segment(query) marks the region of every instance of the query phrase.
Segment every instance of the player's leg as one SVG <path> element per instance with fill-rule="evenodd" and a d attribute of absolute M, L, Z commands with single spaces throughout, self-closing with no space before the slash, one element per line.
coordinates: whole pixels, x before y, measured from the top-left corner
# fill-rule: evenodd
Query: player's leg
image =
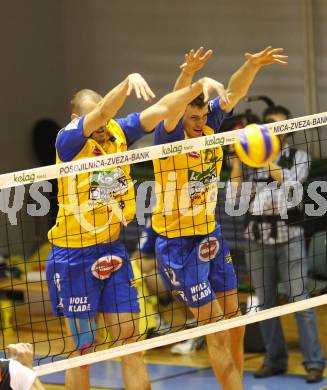
<path fill-rule="evenodd" d="M 177 294 L 178 299 L 185 302 L 200 325 L 203 324 L 216 321 L 223 318 L 223 313 L 215 297 L 208 279 L 210 266 L 209 259 L 207 256 L 201 256 L 201 243 L 198 238 L 190 237 L 171 239 L 163 237 L 158 237 L 156 243 L 156 253 L 158 263 L 163 272 L 164 279 L 171 290 L 175 290 Z M 242 381 L 231 354 L 231 343 L 229 331 L 223 331 L 206 337 L 207 341 L 208 351 L 214 372 L 218 380 L 222 385 L 224 389 L 242 389 Z"/>
<path fill-rule="evenodd" d="M 231 333 L 227 330 L 208 335 L 206 336 L 208 352 L 210 360 L 214 373 L 224 390 L 236 390 L 243 389 L 241 375 L 234 361 L 231 348 Z M 223 312 L 219 305 L 217 300 L 214 300 L 200 307 L 190 307 L 189 309 L 198 321 L 200 325 L 213 322 L 223 318 Z"/>
<path fill-rule="evenodd" d="M 244 341 L 245 327 L 243 326 L 241 327 L 233 328 L 229 330 L 231 343 L 231 352 L 237 368 L 242 378 L 243 377 L 244 361 L 244 347 L 243 345 Z M 218 301 L 225 318 L 231 318 L 235 316 L 241 315 L 239 308 L 238 293 L 237 289 L 233 289 L 226 292 L 221 292 L 216 294 L 217 301 Z"/>
<path fill-rule="evenodd" d="M 105 282 L 105 286 L 100 300 L 99 311 L 104 313 L 105 322 L 115 346 L 132 343 L 136 341 L 140 338 L 139 325 L 139 319 L 140 307 L 138 301 L 138 293 L 136 288 L 132 284 L 134 277 L 130 259 L 126 250 L 123 244 L 118 242 L 108 244 L 107 253 L 107 257 L 114 256 L 116 261 L 121 263 L 120 267 L 115 269 Z M 122 357 L 122 367 L 124 383 L 127 390 L 147 390 L 151 388 L 149 379 L 142 353 L 136 353 Z"/>
<path fill-rule="evenodd" d="M 68 390 L 77 390 L 75 389 L 84 390 L 90 390 L 89 373 L 89 366 L 85 366 L 83 367 L 78 367 L 66 370 L 66 374 L 65 387 Z M 75 351 L 70 354 L 70 357 L 80 356 L 80 351 L 76 350 L 76 345 L 73 338 L 69 320 L 68 318 L 65 318 L 66 335 L 68 336 L 67 344 L 69 351 Z"/>
<path fill-rule="evenodd" d="M 93 342 L 95 335 L 91 325 L 95 312 L 99 295 L 100 286 L 92 287 L 92 283 L 97 283 L 101 281 L 92 280 L 91 265 L 93 257 L 91 252 L 93 248 L 64 248 L 53 246 L 53 247 L 48 259 L 46 272 L 50 299 L 56 315 L 62 314 L 66 317 L 65 322 L 66 326 L 68 351 L 71 352 L 70 356 L 78 356 L 82 353 L 87 352 L 86 348 L 90 346 Z M 66 388 L 69 390 L 87 390 L 90 388 L 89 381 L 88 367 L 80 367 L 67 370 L 66 375 Z"/>
<path fill-rule="evenodd" d="M 114 346 L 132 343 L 138 340 L 139 336 L 139 313 L 107 313 L 104 314 L 106 325 L 113 341 L 115 342 Z M 122 357 L 122 370 L 124 383 L 126 390 L 147 390 L 151 388 L 148 373 L 144 361 L 142 352 L 139 352 Z"/>
<path fill-rule="evenodd" d="M 239 303 L 237 287 L 237 280 L 229 248 L 227 243 L 222 236 L 220 227 L 218 225 L 215 230 L 210 236 L 211 244 L 216 238 L 218 246 L 218 251 L 210 263 L 210 272 L 209 279 L 216 297 L 225 319 L 241 315 L 239 307 Z M 230 344 L 232 356 L 242 379 L 243 376 L 244 358 L 244 340 L 245 326 L 240 327 L 229 329 L 231 344 Z M 207 245 L 205 239 L 202 245 Z"/>

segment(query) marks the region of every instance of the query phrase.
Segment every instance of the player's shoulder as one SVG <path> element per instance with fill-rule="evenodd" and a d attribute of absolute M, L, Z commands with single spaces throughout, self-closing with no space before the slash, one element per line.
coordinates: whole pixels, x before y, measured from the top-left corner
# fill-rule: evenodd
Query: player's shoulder
<path fill-rule="evenodd" d="M 63 131 L 68 131 L 75 130 L 79 129 L 82 124 L 84 117 L 82 116 L 83 117 L 75 118 L 71 121 L 64 127 L 60 130 Z"/>
<path fill-rule="evenodd" d="M 109 134 L 116 138 L 124 138 L 125 140 L 125 135 L 123 126 L 121 121 L 119 120 L 121 119 L 111 119 L 108 123 L 106 128 Z"/>
<path fill-rule="evenodd" d="M 211 99 L 210 101 L 209 99 L 208 106 L 208 113 L 212 113 L 214 110 L 216 106 L 214 105 L 218 105 L 217 104 L 216 100 L 218 99 Z"/>

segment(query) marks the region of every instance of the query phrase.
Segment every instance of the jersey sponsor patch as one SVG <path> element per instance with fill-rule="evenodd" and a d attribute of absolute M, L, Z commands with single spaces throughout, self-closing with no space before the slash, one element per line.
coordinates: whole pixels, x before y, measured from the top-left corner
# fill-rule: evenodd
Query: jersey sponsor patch
<path fill-rule="evenodd" d="M 74 130 L 78 129 L 79 123 L 79 122 L 81 118 L 77 118 L 72 121 L 66 126 L 65 125 L 64 131 L 69 130 Z"/>
<path fill-rule="evenodd" d="M 201 154 L 199 152 L 195 151 L 187 153 L 188 156 L 195 159 L 199 159 L 201 158 Z"/>
<path fill-rule="evenodd" d="M 232 263 L 232 257 L 229 251 L 225 256 L 225 260 L 227 264 Z"/>
<path fill-rule="evenodd" d="M 201 172 L 198 172 L 193 170 L 189 170 L 188 173 L 189 180 L 188 187 L 191 204 L 191 208 L 197 205 L 204 205 L 209 198 L 210 202 L 217 197 L 217 186 L 216 184 L 217 180 L 217 176 L 215 164 L 211 164 L 208 169 Z"/>
<path fill-rule="evenodd" d="M 198 253 L 198 255 L 199 259 L 206 262 L 214 259 L 216 256 L 219 250 L 219 242 L 217 238 L 215 237 L 210 237 L 202 240 L 199 246 Z"/>
<path fill-rule="evenodd" d="M 91 267 L 91 271 L 94 277 L 101 280 L 108 279 L 111 275 L 114 272 L 118 271 L 121 267 L 123 263 L 123 261 L 120 257 L 112 255 L 109 255 L 102 257 L 95 262 Z"/>
<path fill-rule="evenodd" d="M 96 156 L 99 156 L 103 154 L 101 150 L 96 146 L 95 146 L 93 150 L 93 154 Z"/>
<path fill-rule="evenodd" d="M 92 173 L 90 192 L 89 199 L 105 203 L 110 202 L 114 197 L 121 196 L 127 193 L 128 189 L 128 182 L 124 172 L 121 168 L 117 167 L 119 168 L 109 171 L 97 171 Z"/>

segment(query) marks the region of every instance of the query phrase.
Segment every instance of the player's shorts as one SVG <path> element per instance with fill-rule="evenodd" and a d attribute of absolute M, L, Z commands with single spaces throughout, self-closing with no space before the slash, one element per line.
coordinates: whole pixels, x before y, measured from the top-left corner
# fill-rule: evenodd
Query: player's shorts
<path fill-rule="evenodd" d="M 56 315 L 63 315 L 67 317 L 84 318 L 93 318 L 96 312 L 108 313 L 139 312 L 137 289 L 130 284 L 134 277 L 129 256 L 124 245 L 118 241 L 81 248 L 66 248 L 53 246 L 48 259 L 46 270 L 49 294 L 52 306 Z"/>
<path fill-rule="evenodd" d="M 192 236 L 173 238 L 169 238 L 159 235 L 156 241 L 156 256 L 159 267 L 163 277 L 169 289 L 174 290 L 179 300 L 186 302 L 189 307 L 200 307 L 215 299 L 215 294 L 219 292 L 225 292 L 237 288 L 237 280 L 228 245 L 222 236 L 219 224 L 211 234 L 204 236 Z"/>

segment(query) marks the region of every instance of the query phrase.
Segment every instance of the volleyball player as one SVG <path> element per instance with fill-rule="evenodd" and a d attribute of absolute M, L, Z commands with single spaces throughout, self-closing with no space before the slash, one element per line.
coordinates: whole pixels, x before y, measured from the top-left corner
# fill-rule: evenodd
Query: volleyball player
<path fill-rule="evenodd" d="M 126 225 L 134 218 L 135 208 L 135 199 L 129 164 L 110 169 L 100 165 L 94 172 L 62 177 L 58 182 L 58 197 L 59 209 L 56 223 L 49 232 L 48 237 L 53 246 L 47 264 L 47 277 L 50 297 L 56 314 L 63 314 L 66 318 L 66 326 L 68 334 L 72 334 L 76 350 L 83 354 L 91 349 L 94 337 L 94 317 L 96 311 L 102 312 L 111 337 L 118 345 L 135 341 L 138 334 L 138 318 L 139 308 L 136 289 L 130 285 L 133 275 L 128 254 L 124 246 L 119 240 L 122 225 Z M 123 104 L 127 96 L 134 90 L 138 98 L 142 97 L 147 100 L 154 96 L 144 79 L 138 74 L 131 74 L 103 98 L 96 92 L 89 90 L 80 90 L 72 100 L 72 121 L 59 132 L 56 142 L 57 163 L 74 161 L 84 158 L 123 152 L 134 142 L 145 134 L 153 130 L 159 122 L 184 110 L 187 104 L 203 91 L 207 93 L 213 90 L 221 93 L 221 85 L 214 80 L 203 78 L 189 87 L 168 95 L 139 114 L 133 113 L 122 119 L 112 119 Z M 140 352 L 122 358 L 123 378 L 126 389 L 149 389 L 150 385 L 148 375 Z M 70 390 L 80 390 L 89 389 L 88 367 L 67 370 L 66 381 L 66 388 Z M 69 173 L 75 168 L 71 165 L 67 169 Z"/>
<path fill-rule="evenodd" d="M 215 220 L 215 211 L 217 196 L 217 181 L 220 173 L 223 153 L 220 146 L 210 149 L 173 156 L 154 161 L 154 169 L 156 184 L 157 204 L 153 212 L 152 223 L 153 228 L 159 235 L 156 241 L 156 255 L 158 263 L 170 288 L 175 291 L 180 300 L 184 300 L 200 324 L 212 322 L 238 314 L 237 282 L 228 246 L 221 233 L 220 227 Z M 246 61 L 232 76 L 227 87 L 228 101 L 217 98 L 207 103 L 202 93 L 183 110 L 161 123 L 155 130 L 155 144 L 160 144 L 217 133 L 222 122 L 241 98 L 245 96 L 257 73 L 265 65 L 276 63 L 285 65 L 287 56 L 279 54 L 284 50 L 268 47 L 261 52 L 254 54 L 245 53 Z M 243 328 L 236 328 L 207 336 L 208 352 L 215 375 L 224 389 L 242 389 L 243 355 Z M 189 74 L 183 69 L 175 88 L 185 87 L 192 81 L 193 73 Z"/>

